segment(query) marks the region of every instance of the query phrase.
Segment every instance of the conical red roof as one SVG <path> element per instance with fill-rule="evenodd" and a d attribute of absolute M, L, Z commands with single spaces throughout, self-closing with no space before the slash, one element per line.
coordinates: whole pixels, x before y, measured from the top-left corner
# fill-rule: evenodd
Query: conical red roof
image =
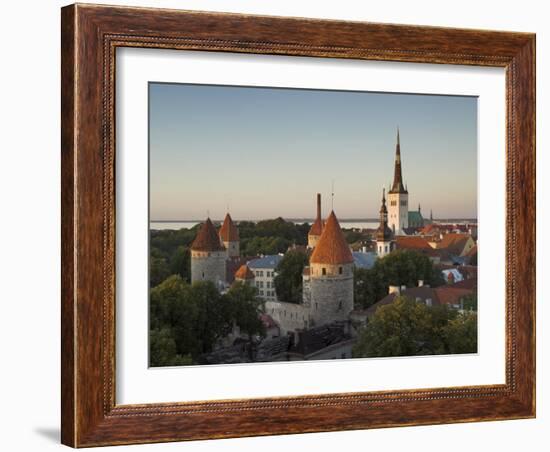
<path fill-rule="evenodd" d="M 322 234 L 323 227 L 323 223 L 321 217 L 321 196 L 318 192 L 317 197 L 317 213 L 315 222 L 313 224 L 310 229 L 308 233 L 308 235 L 319 236 Z"/>
<path fill-rule="evenodd" d="M 237 271 L 235 274 L 235 278 L 238 279 L 246 280 L 254 278 L 254 274 L 252 272 L 246 264 L 243 264 Z"/>
<path fill-rule="evenodd" d="M 353 257 L 337 219 L 332 210 L 324 226 L 323 231 L 311 256 L 310 262 L 320 264 L 340 264 L 353 263 Z"/>
<path fill-rule="evenodd" d="M 319 236 L 322 234 L 323 228 L 323 224 L 321 219 L 317 218 L 311 227 L 308 233 L 308 235 Z"/>
<path fill-rule="evenodd" d="M 201 225 L 196 237 L 191 246 L 191 250 L 198 251 L 221 251 L 225 249 L 221 243 L 219 237 L 213 224 L 209 218 Z"/>
<path fill-rule="evenodd" d="M 223 242 L 239 241 L 239 235 L 237 227 L 235 226 L 229 213 L 227 213 L 222 226 L 220 229 L 219 234 L 220 237 Z"/>

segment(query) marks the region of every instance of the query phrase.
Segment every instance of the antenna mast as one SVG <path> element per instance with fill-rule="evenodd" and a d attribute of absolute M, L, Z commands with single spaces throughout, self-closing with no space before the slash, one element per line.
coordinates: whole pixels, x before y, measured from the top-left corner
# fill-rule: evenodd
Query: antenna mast
<path fill-rule="evenodd" d="M 331 200 L 331 210 L 335 209 L 334 208 L 334 179 L 332 179 L 332 183 Z"/>

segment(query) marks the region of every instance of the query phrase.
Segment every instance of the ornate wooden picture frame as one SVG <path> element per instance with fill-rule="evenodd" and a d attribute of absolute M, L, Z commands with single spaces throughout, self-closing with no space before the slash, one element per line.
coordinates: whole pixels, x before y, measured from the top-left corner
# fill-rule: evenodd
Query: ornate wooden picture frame
<path fill-rule="evenodd" d="M 358 429 L 397 426 L 526 418 L 535 417 L 535 38 L 534 34 L 366 23 L 86 5 L 73 5 L 62 8 L 62 419 L 62 443 L 76 447 Z M 115 404 L 115 84 L 116 48 L 134 47 L 392 61 L 502 67 L 506 73 L 506 172 L 506 383 L 499 385 L 334 394 L 306 396 L 133 405 Z"/>

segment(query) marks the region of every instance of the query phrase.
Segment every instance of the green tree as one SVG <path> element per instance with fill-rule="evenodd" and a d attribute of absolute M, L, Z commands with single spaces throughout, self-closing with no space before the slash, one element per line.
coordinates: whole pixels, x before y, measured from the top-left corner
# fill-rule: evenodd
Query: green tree
<path fill-rule="evenodd" d="M 393 303 L 379 308 L 359 336 L 358 340 L 353 349 L 353 357 L 376 357 L 421 355 L 430 353 L 426 347 L 431 336 L 431 314 L 428 307 L 422 303 L 416 302 L 403 297 L 396 297 Z"/>
<path fill-rule="evenodd" d="M 191 261 L 190 250 L 187 246 L 179 246 L 172 254 L 170 260 L 170 270 L 172 274 L 180 275 L 185 282 L 190 282 L 191 278 L 191 272 L 190 265 Z"/>
<path fill-rule="evenodd" d="M 192 364 L 192 358 L 188 355 L 182 356 L 177 353 L 176 343 L 171 331 L 168 327 L 160 329 L 151 330 L 149 337 L 149 345 L 150 349 L 149 356 L 149 362 L 151 367 L 170 366 L 176 366 Z"/>
<path fill-rule="evenodd" d="M 362 309 L 366 309 L 376 302 L 379 294 L 377 290 L 378 286 L 377 282 L 374 276 L 374 272 L 369 269 L 361 268 L 354 268 L 354 304 Z"/>
<path fill-rule="evenodd" d="M 450 320 L 446 326 L 442 330 L 442 334 L 447 344 L 448 353 L 454 354 L 463 353 L 477 353 L 477 314 L 474 312 L 465 312 L 460 314 L 454 319 Z"/>
<path fill-rule="evenodd" d="M 161 257 L 151 257 L 150 261 L 149 278 L 150 287 L 155 287 L 167 278 L 171 274 L 170 269 L 167 262 L 165 258 Z"/>
<path fill-rule="evenodd" d="M 239 326 L 241 332 L 246 332 L 249 336 L 258 335 L 265 336 L 265 328 L 259 317 L 263 310 L 263 303 L 262 299 L 258 297 L 256 288 L 243 282 L 235 282 L 224 296 L 227 300 L 233 321 Z"/>
<path fill-rule="evenodd" d="M 477 300 L 477 294 L 471 294 L 473 295 L 468 295 L 462 298 L 461 301 L 462 309 L 466 311 L 475 311 L 477 312 L 478 305 Z"/>
<path fill-rule="evenodd" d="M 253 256 L 265 254 L 276 254 L 285 252 L 291 244 L 291 241 L 281 237 L 270 236 L 266 237 L 255 236 L 251 238 L 246 238 L 241 240 L 241 254 L 247 256 Z"/>
<path fill-rule="evenodd" d="M 275 287 L 278 299 L 287 302 L 296 303 L 300 303 L 302 299 L 302 276 L 304 267 L 308 264 L 308 258 L 306 254 L 300 251 L 291 250 L 287 252 L 279 263 L 276 269 L 277 275 L 274 280 Z"/>
<path fill-rule="evenodd" d="M 150 297 L 150 329 L 158 329 L 167 328 L 172 332 L 177 348 L 177 352 L 183 355 L 188 354 L 197 355 L 199 346 L 195 333 L 195 328 L 199 313 L 199 309 L 193 295 L 191 286 L 185 282 L 179 275 L 173 275 L 151 290 Z"/>
<path fill-rule="evenodd" d="M 372 268 L 367 270 L 356 270 L 356 278 L 354 278 L 354 289 L 356 304 L 362 308 L 365 309 L 383 298 L 388 292 L 388 286 L 393 285 L 412 287 L 417 286 L 419 279 L 434 287 L 445 284 L 440 272 L 436 270 L 428 257 L 411 250 L 396 250 L 384 257 L 377 260 Z"/>

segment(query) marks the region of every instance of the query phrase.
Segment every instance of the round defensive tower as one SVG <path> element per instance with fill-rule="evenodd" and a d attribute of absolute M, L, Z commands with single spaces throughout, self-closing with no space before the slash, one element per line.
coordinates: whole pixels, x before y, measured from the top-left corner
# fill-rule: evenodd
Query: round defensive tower
<path fill-rule="evenodd" d="M 354 262 L 352 254 L 334 212 L 331 212 L 324 226 L 323 231 L 311 256 L 310 261 L 310 317 L 313 324 L 317 326 L 335 321 L 347 320 L 350 313 L 353 309 L 353 270 Z"/>
<path fill-rule="evenodd" d="M 227 213 L 224 220 L 223 224 L 219 232 L 220 239 L 227 251 L 227 255 L 231 258 L 240 256 L 239 235 L 238 229 L 234 223 L 229 213 Z"/>
<path fill-rule="evenodd" d="M 221 242 L 214 226 L 209 218 L 201 226 L 194 241 L 191 246 L 191 282 L 202 281 L 211 281 L 220 289 L 226 282 L 226 269 L 227 251 Z"/>

